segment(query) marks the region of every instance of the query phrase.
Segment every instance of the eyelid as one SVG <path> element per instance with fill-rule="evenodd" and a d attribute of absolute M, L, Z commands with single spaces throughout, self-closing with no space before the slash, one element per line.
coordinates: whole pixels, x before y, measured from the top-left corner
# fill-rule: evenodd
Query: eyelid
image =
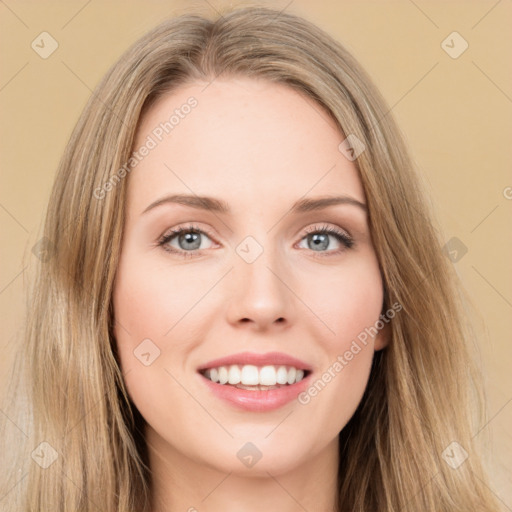
<path fill-rule="evenodd" d="M 307 227 L 305 230 L 304 236 L 308 234 L 319 232 L 328 231 L 334 231 L 345 234 L 349 238 L 353 238 L 349 231 L 345 229 L 338 226 L 329 224 L 324 222 L 325 223 L 321 223 L 321 226 L 317 223 Z"/>
<path fill-rule="evenodd" d="M 175 227 L 167 230 L 161 235 L 160 239 L 166 238 L 167 236 L 175 234 L 181 231 L 193 231 L 202 233 L 207 235 L 214 240 L 215 238 L 211 233 L 208 228 L 204 228 L 194 224 L 195 223 L 189 222 L 191 223 L 186 223 L 182 225 L 178 225 Z"/>

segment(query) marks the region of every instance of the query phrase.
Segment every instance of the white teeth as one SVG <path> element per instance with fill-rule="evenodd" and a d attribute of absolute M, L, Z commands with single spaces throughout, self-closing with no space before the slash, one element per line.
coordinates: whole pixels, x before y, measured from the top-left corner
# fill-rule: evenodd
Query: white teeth
<path fill-rule="evenodd" d="M 241 372 L 241 383 L 244 385 L 259 385 L 259 376 L 258 367 L 251 365 L 243 365 Z"/>
<path fill-rule="evenodd" d="M 219 383 L 221 384 L 225 384 L 227 383 L 229 378 L 228 371 L 226 367 L 220 367 L 218 370 Z"/>
<path fill-rule="evenodd" d="M 239 384 L 241 381 L 241 375 L 240 368 L 236 365 L 231 365 L 229 369 L 228 376 L 229 374 L 228 382 L 229 384 L 234 385 Z"/>
<path fill-rule="evenodd" d="M 276 376 L 276 371 L 274 366 L 265 366 L 260 369 L 259 380 L 260 384 L 268 386 L 272 386 L 277 383 Z"/>
<path fill-rule="evenodd" d="M 225 384 L 244 386 L 263 386 L 290 385 L 301 381 L 304 377 L 304 370 L 293 367 L 287 367 L 283 365 L 278 366 L 270 365 L 259 367 L 252 365 L 231 365 L 228 367 L 224 366 L 208 369 L 204 372 L 204 376 L 214 382 Z"/>
<path fill-rule="evenodd" d="M 278 369 L 276 376 L 277 383 L 282 385 L 287 384 L 288 374 L 286 367 L 282 366 L 281 365 Z"/>

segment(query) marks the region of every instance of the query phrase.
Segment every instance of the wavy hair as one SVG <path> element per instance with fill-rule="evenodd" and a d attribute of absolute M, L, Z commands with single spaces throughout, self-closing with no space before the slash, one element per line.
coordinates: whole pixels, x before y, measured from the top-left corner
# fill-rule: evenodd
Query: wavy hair
<path fill-rule="evenodd" d="M 485 419 L 485 401 L 479 385 L 482 374 L 474 357 L 477 345 L 468 324 L 461 287 L 444 251 L 412 157 L 385 101 L 357 60 L 337 41 L 301 16 L 264 7 L 235 8 L 214 19 L 192 12 L 165 21 L 144 35 L 111 67 L 90 98 L 66 146 L 51 193 L 44 224 L 45 251 L 38 264 L 28 297 L 25 333 L 8 393 L 18 414 L 6 412 L 6 454 L 14 454 L 0 505 L 16 511 L 150 512 L 151 506 L 151 475 L 142 430 L 143 420 L 128 396 L 118 361 L 113 333 L 112 293 L 120 252 L 129 172 L 119 172 L 130 158 L 139 120 L 156 99 L 194 81 L 211 81 L 218 77 L 253 77 L 283 84 L 315 100 L 333 119 L 344 136 L 355 135 L 367 148 L 355 159 L 367 200 L 371 234 L 384 283 L 384 311 L 397 301 L 403 309 L 391 322 L 391 341 L 385 349 L 375 353 L 370 378 L 361 403 L 340 435 L 340 451 L 338 512 L 430 512 L 495 511 L 499 509 L 490 490 L 473 432 Z M 444 460 L 456 441 L 469 456 L 456 470 Z"/>

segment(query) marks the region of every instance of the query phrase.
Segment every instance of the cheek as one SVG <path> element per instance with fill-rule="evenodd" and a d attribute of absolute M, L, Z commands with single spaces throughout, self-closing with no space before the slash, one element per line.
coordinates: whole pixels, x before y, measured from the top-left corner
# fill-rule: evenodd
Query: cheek
<path fill-rule="evenodd" d="M 354 259 L 336 271 L 329 269 L 328 279 L 323 275 L 310 276 L 304 283 L 307 288 L 301 290 L 302 296 L 308 296 L 308 306 L 318 319 L 312 336 L 323 353 L 322 367 L 309 387 L 298 398 L 299 403 L 324 426 L 331 435 L 335 435 L 349 420 L 359 405 L 367 385 L 374 353 L 374 338 L 379 332 L 375 327 L 382 311 L 383 289 L 381 276 L 376 258 L 369 256 Z"/>
<path fill-rule="evenodd" d="M 186 344 L 174 343 L 169 351 L 170 344 L 183 335 L 183 326 L 186 313 L 197 300 L 196 296 L 200 287 L 186 280 L 182 272 L 174 272 L 172 276 L 158 265 L 148 265 L 143 258 L 127 251 L 120 261 L 113 296 L 115 323 L 114 333 L 121 366 L 127 391 L 136 406 L 145 418 L 154 420 L 155 411 L 159 411 L 157 418 L 170 428 L 179 428 L 172 425 L 177 417 L 182 417 L 180 390 L 172 377 L 175 371 L 172 367 L 171 361 L 183 361 L 186 356 Z M 174 404 L 171 409 L 169 403 Z"/>
<path fill-rule="evenodd" d="M 329 352 L 347 349 L 351 341 L 375 324 L 381 313 L 383 302 L 383 289 L 381 275 L 375 258 L 367 258 L 355 259 L 335 272 L 331 270 L 327 276 L 317 275 L 307 280 L 307 289 L 303 289 L 302 296 L 307 297 L 307 303 L 313 313 L 325 324 L 324 335 L 321 339 L 328 344 L 327 348 Z M 368 342 L 372 341 L 369 336 Z"/>
<path fill-rule="evenodd" d="M 171 273 L 168 268 L 161 268 L 158 264 L 150 265 L 135 255 L 131 255 L 120 262 L 113 298 L 116 323 L 116 338 L 118 342 L 120 351 L 125 350 L 127 345 L 133 347 L 146 338 L 157 340 L 166 340 L 172 337 L 170 333 L 195 305 L 204 293 L 205 281 L 192 273 L 175 271 Z"/>

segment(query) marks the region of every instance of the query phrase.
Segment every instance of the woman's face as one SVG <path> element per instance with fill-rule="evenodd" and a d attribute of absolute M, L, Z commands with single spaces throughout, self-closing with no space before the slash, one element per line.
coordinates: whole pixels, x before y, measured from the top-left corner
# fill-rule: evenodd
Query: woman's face
<path fill-rule="evenodd" d="M 141 160 L 130 172 L 124 238 L 114 293 L 115 337 L 129 395 L 147 422 L 146 436 L 151 450 L 170 461 L 184 460 L 228 472 L 281 473 L 337 450 L 337 436 L 356 410 L 367 384 L 373 353 L 386 344 L 385 330 L 370 330 L 379 319 L 383 303 L 383 285 L 369 231 L 363 187 L 354 164 L 338 148 L 344 137 L 318 104 L 285 86 L 252 79 L 215 80 L 209 85 L 197 82 L 161 98 L 142 118 L 134 147 Z M 344 197 L 340 203 L 321 206 L 311 200 Z M 257 389 L 256 382 L 270 387 Z"/>

